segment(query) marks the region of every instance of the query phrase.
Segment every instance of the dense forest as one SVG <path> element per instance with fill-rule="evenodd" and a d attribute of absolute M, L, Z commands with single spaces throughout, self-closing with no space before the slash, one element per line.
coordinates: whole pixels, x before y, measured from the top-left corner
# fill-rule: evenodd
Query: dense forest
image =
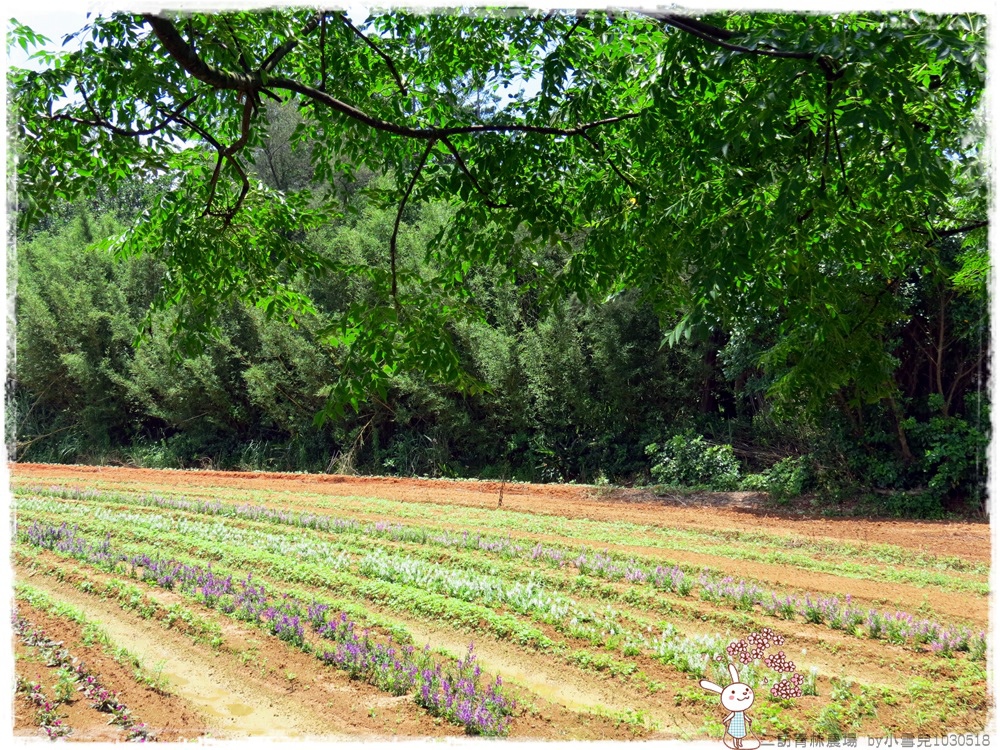
<path fill-rule="evenodd" d="M 746 321 L 667 342 L 678 321 L 662 318 L 637 291 L 602 301 L 548 300 L 501 268 L 483 266 L 467 279 L 479 307 L 452 330 L 465 369 L 481 387 L 470 396 L 410 372 L 394 374 L 385 395 L 317 423 L 340 365 L 338 351 L 316 337 L 339 312 L 369 302 L 371 280 L 360 270 L 383 267 L 395 209 L 379 204 L 380 177 L 368 174 L 344 186 L 344 214 L 304 238 L 316 252 L 334 257 L 353 272 L 299 281 L 297 289 L 318 303 L 317 315 L 292 326 L 260 305 L 232 302 L 218 321 L 218 330 L 203 348 L 186 351 L 173 326 L 182 309 L 159 310 L 154 303 L 164 284 L 165 266 L 151 257 L 118 258 L 100 248 L 163 183 L 135 183 L 131 191 L 63 206 L 42 228 L 19 238 L 16 254 L 16 356 L 9 379 L 8 425 L 18 460 L 461 477 L 761 490 L 781 501 L 807 492 L 825 507 L 860 499 L 866 511 L 936 516 L 946 511 L 975 511 L 982 501 L 989 419 L 986 383 L 987 305 L 984 284 L 956 277 L 959 242 L 944 242 L 936 265 L 912 268 L 878 303 L 878 324 L 893 387 L 877 402 L 860 402 L 848 386 L 822 401 L 775 387 L 787 373 L 776 358 L 759 357 L 798 332 L 791 321 Z M 429 244 L 451 210 L 446 204 L 427 203 L 407 209 L 400 234 L 401 264 L 419 276 L 435 272 Z M 310 178 L 309 160 L 289 147 L 281 112 L 273 114 L 273 138 L 259 155 L 259 178 L 281 189 Z M 566 260 L 555 253 L 546 260 L 554 269 Z M 866 304 L 860 283 L 855 304 Z"/>
<path fill-rule="evenodd" d="M 976 16 L 721 14 L 700 19 L 651 12 L 415 15 L 396 10 L 356 24 L 343 12 L 282 9 L 261 13 L 173 16 L 111 14 L 81 29 L 79 51 L 36 54 L 48 69 L 12 71 L 18 166 L 17 240 L 8 276 L 16 288 L 16 350 L 7 375 L 7 435 L 16 460 L 362 473 L 761 491 L 781 503 L 803 495 L 824 509 L 925 516 L 983 512 L 988 434 L 986 176 L 979 156 L 983 142 L 984 20 Z M 46 41 L 16 22 L 11 36 L 27 50 Z M 538 94 L 501 92 L 536 79 Z"/>

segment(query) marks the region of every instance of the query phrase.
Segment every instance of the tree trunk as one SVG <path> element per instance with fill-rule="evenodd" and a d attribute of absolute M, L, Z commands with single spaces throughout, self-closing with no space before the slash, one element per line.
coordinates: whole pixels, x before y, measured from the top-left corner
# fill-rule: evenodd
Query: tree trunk
<path fill-rule="evenodd" d="M 892 409 L 901 453 L 904 463 L 908 465 L 914 461 L 914 457 L 910 449 L 902 424 L 902 413 L 897 401 L 894 397 L 889 397 L 889 402 Z"/>

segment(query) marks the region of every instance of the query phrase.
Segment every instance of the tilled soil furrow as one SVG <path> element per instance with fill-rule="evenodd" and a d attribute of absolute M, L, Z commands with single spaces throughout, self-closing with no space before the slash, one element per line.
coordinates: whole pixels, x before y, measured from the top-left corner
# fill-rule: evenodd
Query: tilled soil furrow
<path fill-rule="evenodd" d="M 198 710 L 212 729 L 213 736 L 231 738 L 254 736 L 347 738 L 362 735 L 389 735 L 388 728 L 371 720 L 361 709 L 384 704 L 384 695 L 320 666 L 311 656 L 296 653 L 266 637 L 235 627 L 227 628 L 227 638 L 241 637 L 244 654 L 247 643 L 260 642 L 256 663 L 265 665 L 278 678 L 285 677 L 286 687 L 277 687 L 274 680 L 263 680 L 233 654 L 192 645 L 186 638 L 121 610 L 116 604 L 83 593 L 71 585 L 18 567 L 15 575 L 58 600 L 80 607 L 95 617 L 113 640 L 149 664 L 164 663 L 163 675 L 169 680 L 170 688 Z M 420 725 L 418 735 L 441 733 L 430 721 L 423 721 L 415 704 L 403 718 Z M 301 676 L 314 694 L 307 697 L 295 682 Z M 173 597 L 161 597 L 168 602 Z"/>
<path fill-rule="evenodd" d="M 288 696 L 301 707 L 329 718 L 334 705 L 330 697 L 339 695 L 338 706 L 351 736 L 364 735 L 410 737 L 436 734 L 461 735 L 461 729 L 431 717 L 408 696 L 394 697 L 362 682 L 349 679 L 344 673 L 320 665 L 313 656 L 288 647 L 266 633 L 243 626 L 175 593 L 153 588 L 134 581 L 130 582 L 164 606 L 180 604 L 220 624 L 225 640 L 221 653 L 203 648 L 193 650 L 207 653 L 202 660 L 211 664 L 212 679 L 234 669 L 254 686 L 254 695 L 262 688 L 271 708 L 278 710 L 289 708 L 278 703 Z M 635 736 L 633 729 L 607 717 L 580 712 L 543 696 L 532 695 L 532 711 L 519 711 L 513 720 L 517 736 L 545 739 L 625 739 Z M 310 715 L 296 716 L 294 711 L 289 713 L 296 729 L 291 736 L 282 731 L 267 731 L 268 736 L 330 737 L 332 730 L 309 728 Z M 65 591 L 67 600 L 86 602 L 96 599 L 82 593 L 70 583 L 58 583 L 49 576 L 39 574 L 27 579 L 39 589 L 38 581 L 46 581 L 46 587 Z M 50 552 L 42 552 L 37 559 L 69 582 L 75 578 L 73 562 Z M 100 615 L 103 622 L 106 611 L 119 619 L 136 620 L 156 632 L 156 626 L 124 614 L 111 603 L 105 603 Z M 87 579 L 103 583 L 115 577 L 84 567 Z M 189 683 L 182 680 L 176 690 L 188 698 Z M 294 674 L 294 684 L 281 686 L 281 677 Z M 223 736 L 238 737 L 246 734 L 228 731 Z M 268 671 L 269 679 L 261 679 L 261 670 Z M 324 691 L 317 696 L 316 684 Z M 26 569 L 22 562 L 17 571 Z"/>
<path fill-rule="evenodd" d="M 16 603 L 16 613 L 44 632 L 47 637 L 63 643 L 63 647 L 110 691 L 117 694 L 119 701 L 127 707 L 133 717 L 147 726 L 158 741 L 182 741 L 196 738 L 205 734 L 209 726 L 193 708 L 180 696 L 163 692 L 151 686 L 137 682 L 135 670 L 120 662 L 85 635 L 81 625 L 65 617 L 60 617 L 19 598 Z M 109 724 L 109 714 L 93 708 L 82 692 L 76 692 L 73 698 L 58 708 L 65 713 L 64 723 L 72 730 L 69 739 L 96 741 L 120 741 L 126 738 L 121 727 Z M 18 662 L 18 673 L 26 679 L 41 682 L 47 693 L 54 696 L 51 686 L 58 678 L 57 668 L 45 666 L 34 652 L 23 644 L 20 639 L 15 639 L 16 653 L 25 655 Z M 28 735 L 38 734 L 27 727 L 22 727 Z"/>
<path fill-rule="evenodd" d="M 636 503 L 634 495 L 570 486 L 506 485 L 502 509 L 497 507 L 498 484 L 477 482 L 15 465 L 14 482 L 26 490 L 49 483 L 110 493 L 158 494 L 350 519 L 343 533 L 308 530 L 255 511 L 254 520 L 149 507 L 120 500 L 113 513 L 77 516 L 90 543 L 111 531 L 111 548 L 159 554 L 233 573 L 233 582 L 250 570 L 274 592 L 345 602 L 360 624 L 368 612 L 380 640 L 393 632 L 460 657 L 474 637 L 484 675 L 501 674 L 525 706 L 511 725 L 512 737 L 603 738 L 649 735 L 644 723 L 657 722 L 666 738 L 702 737 L 715 731 L 720 717 L 697 680 L 725 667 L 724 642 L 767 626 L 784 637 L 785 652 L 803 672 L 816 668 L 818 692 L 786 705 L 763 699 L 753 707 L 754 718 L 780 736 L 823 736 L 846 729 L 875 736 L 980 730 L 987 710 L 980 640 L 946 629 L 986 630 L 985 564 L 989 561 L 989 528 L 984 524 L 769 517 L 742 497 L 743 509 Z M 94 610 L 95 599 L 46 575 L 50 587 L 67 587 L 101 618 L 116 613 L 124 628 L 147 628 L 150 641 L 162 630 L 189 645 L 202 667 L 248 682 L 261 694 L 298 701 L 299 714 L 277 701 L 285 722 L 273 735 L 305 737 L 320 722 L 323 737 L 457 735 L 462 729 L 431 716 L 405 696 L 400 700 L 354 681 L 265 631 L 235 620 L 191 598 L 118 575 L 128 582 Z M 133 589 L 211 620 L 224 645 L 219 653 L 115 607 Z M 108 581 L 112 577 L 68 558 L 16 544 L 19 577 L 36 568 L 72 580 Z M 37 503 L 18 518 L 70 519 L 60 508 Z M 751 677 L 760 694 L 777 678 L 760 663 Z M 468 532 L 473 544 L 425 535 Z M 685 579 L 655 571 L 658 564 L 669 572 L 675 562 L 684 566 Z M 639 565 L 606 572 L 634 557 Z M 489 537 L 484 550 L 473 537 L 481 532 Z M 851 613 L 840 610 L 850 593 Z"/>

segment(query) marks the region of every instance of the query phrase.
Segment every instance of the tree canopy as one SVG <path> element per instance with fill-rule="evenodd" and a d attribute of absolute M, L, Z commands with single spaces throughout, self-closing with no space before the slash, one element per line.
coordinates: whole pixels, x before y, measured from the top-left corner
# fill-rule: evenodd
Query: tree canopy
<path fill-rule="evenodd" d="M 210 335 L 227 300 L 240 297 L 293 322 L 311 314 L 315 304 L 291 279 L 335 273 L 364 276 L 380 295 L 351 307 L 317 334 L 335 350 L 328 412 L 383 390 L 387 377 L 409 368 L 473 392 L 479 386 L 461 367 L 449 326 L 478 312 L 468 276 L 483 265 L 503 268 L 503 278 L 548 299 L 604 299 L 635 289 L 671 324 L 665 344 L 723 327 L 735 337 L 773 330 L 757 359 L 777 373 L 772 394 L 805 406 L 841 392 L 862 403 L 894 396 L 896 363 L 884 337 L 900 320 L 900 299 L 917 278 L 941 276 L 952 288 L 984 289 L 988 192 L 982 164 L 986 21 L 975 15 L 718 13 L 695 17 L 636 11 L 414 13 L 396 9 L 360 21 L 338 11 L 280 10 L 210 14 L 111 14 L 66 38 L 63 52 L 38 52 L 42 70 L 14 69 L 9 76 L 16 127 L 19 225 L 29 232 L 60 203 L 87 193 L 95 180 L 112 190 L 134 184 L 136 173 L 164 184 L 137 207 L 135 222 L 111 244 L 121 253 L 153 253 L 168 268 L 158 306 L 179 305 L 178 344 Z M 318 253 L 302 238 L 346 209 L 343 195 L 364 171 L 388 176 L 369 191 L 396 214 L 382 264 Z M 270 100 L 296 109 L 292 142 L 309 154 L 310 178 L 278 186 L 259 177 L 276 119 L 265 114 Z M 448 202 L 451 216 L 428 245 L 434 265 L 404 264 L 398 246 L 400 224 L 412 205 L 431 200 Z M 8 38 L 26 48 L 45 41 L 15 22 Z M 944 259 L 941 247 L 958 239 L 963 247 Z"/>

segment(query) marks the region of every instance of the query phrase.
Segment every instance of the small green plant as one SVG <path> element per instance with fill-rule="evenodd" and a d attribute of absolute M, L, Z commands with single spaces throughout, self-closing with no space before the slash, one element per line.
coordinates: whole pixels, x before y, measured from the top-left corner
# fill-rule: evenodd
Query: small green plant
<path fill-rule="evenodd" d="M 714 695 L 700 688 L 691 687 L 682 689 L 674 694 L 674 706 L 680 706 L 686 703 L 709 705 L 714 706 L 718 704 L 718 698 Z"/>
<path fill-rule="evenodd" d="M 166 660 L 161 660 L 152 671 L 148 671 L 142 666 L 136 666 L 134 676 L 137 682 L 144 684 L 151 689 L 160 694 L 165 694 L 168 692 L 169 680 L 163 673 L 166 665 Z"/>
<path fill-rule="evenodd" d="M 816 720 L 813 727 L 815 733 L 829 741 L 833 742 L 838 741 L 843 737 L 840 708 L 834 703 L 823 708 Z"/>
<path fill-rule="evenodd" d="M 57 681 L 53 688 L 53 695 L 57 703 L 67 703 L 71 702 L 75 699 L 77 690 L 77 678 L 73 671 L 67 667 L 61 667 L 57 673 Z"/>
<path fill-rule="evenodd" d="M 103 634 L 99 627 L 92 623 L 87 623 L 83 628 L 81 637 L 81 641 L 84 646 L 92 646 L 96 642 L 100 642 Z"/>
<path fill-rule="evenodd" d="M 818 695 L 817 682 L 818 670 L 814 667 L 809 669 L 809 673 L 805 676 L 801 687 L 803 696 L 814 696 Z"/>
<path fill-rule="evenodd" d="M 654 731 L 659 728 L 659 724 L 645 711 L 627 708 L 615 711 L 606 708 L 602 706 L 596 706 L 591 709 L 591 713 L 610 719 L 618 726 L 625 725 L 634 736 L 639 736 L 648 731 Z"/>
<path fill-rule="evenodd" d="M 854 685 L 853 681 L 849 680 L 842 680 L 834 677 L 831 681 L 830 701 L 834 703 L 843 703 L 854 698 L 852 689 Z"/>
<path fill-rule="evenodd" d="M 784 738 L 804 733 L 803 729 L 797 720 L 789 717 L 788 710 L 794 706 L 794 701 L 776 698 L 767 693 L 764 700 L 754 704 L 753 710 L 758 721 L 758 726 L 762 734 Z"/>
<path fill-rule="evenodd" d="M 642 651 L 642 647 L 640 643 L 627 639 L 622 646 L 622 654 L 625 656 L 638 656 Z"/>

